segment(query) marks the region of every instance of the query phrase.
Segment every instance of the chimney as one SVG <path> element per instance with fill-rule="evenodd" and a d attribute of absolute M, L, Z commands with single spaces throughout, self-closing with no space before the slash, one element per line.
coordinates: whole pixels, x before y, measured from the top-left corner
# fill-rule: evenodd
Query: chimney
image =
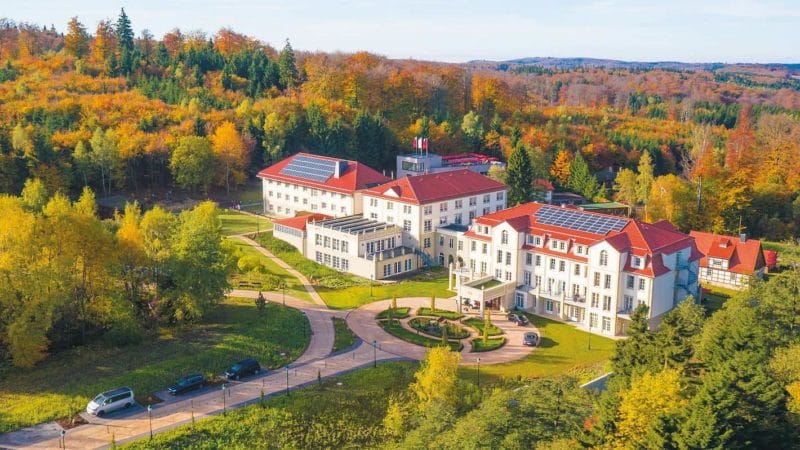
<path fill-rule="evenodd" d="M 334 167 L 334 178 L 340 178 L 344 171 L 346 171 L 347 166 L 348 162 L 343 160 L 339 160 L 335 162 Z"/>
<path fill-rule="evenodd" d="M 747 239 L 747 237 L 746 233 L 740 233 L 739 238 L 741 243 L 745 243 Z"/>

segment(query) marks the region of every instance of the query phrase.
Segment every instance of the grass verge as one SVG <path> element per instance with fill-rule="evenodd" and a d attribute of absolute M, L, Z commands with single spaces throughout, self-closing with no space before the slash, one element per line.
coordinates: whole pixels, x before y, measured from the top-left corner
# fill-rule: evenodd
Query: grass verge
<path fill-rule="evenodd" d="M 506 338 L 504 337 L 499 338 L 487 339 L 485 343 L 482 338 L 476 338 L 470 341 L 471 347 L 471 352 L 483 352 L 495 350 L 501 347 L 506 343 Z"/>
<path fill-rule="evenodd" d="M 483 334 L 483 330 L 485 325 L 485 321 L 473 317 L 467 319 L 462 322 L 465 325 L 470 327 L 474 329 L 481 335 Z M 493 324 L 490 323 L 488 330 L 488 336 L 495 336 L 503 334 L 502 330 Z"/>
<path fill-rule="evenodd" d="M 440 298 L 450 297 L 455 294 L 447 289 L 447 270 L 440 268 L 420 271 L 409 278 L 393 283 L 372 283 L 368 280 L 345 273 L 341 273 L 306 258 L 294 247 L 272 236 L 272 232 L 262 234 L 256 240 L 271 252 L 311 280 L 316 290 L 328 306 L 333 309 L 351 309 L 380 299 L 427 296 L 435 295 Z"/>
<path fill-rule="evenodd" d="M 394 310 L 392 317 L 394 319 L 403 319 L 408 317 L 410 313 L 411 308 L 407 307 L 399 307 Z M 377 314 L 376 319 L 388 319 L 389 315 L 390 309 L 387 309 Z"/>
<path fill-rule="evenodd" d="M 429 348 L 437 347 L 442 345 L 441 339 L 435 339 L 414 333 L 404 328 L 397 322 L 379 321 L 379 325 L 390 334 L 407 342 Z M 448 342 L 450 349 L 454 351 L 460 351 L 464 346 L 459 342 Z"/>
<path fill-rule="evenodd" d="M 457 320 L 465 316 L 453 311 L 439 309 L 433 310 L 427 307 L 421 307 L 415 312 L 419 316 L 425 316 L 442 317 L 446 319 L 453 320 Z"/>
<path fill-rule="evenodd" d="M 407 362 L 382 363 L 376 368 L 363 369 L 340 377 L 324 381 L 321 385 L 294 391 L 289 397 L 281 396 L 265 400 L 263 405 L 257 404 L 230 411 L 224 416 L 217 416 L 197 422 L 193 427 L 188 425 L 156 435 L 152 441 L 144 439 L 129 444 L 124 448 L 135 449 L 172 449 L 181 448 L 204 449 L 233 448 L 376 448 L 388 438 L 382 422 L 387 410 L 389 397 L 404 391 L 413 379 L 416 364 Z"/>
<path fill-rule="evenodd" d="M 255 233 L 259 231 L 264 232 L 272 229 L 272 223 L 268 218 L 254 216 L 229 209 L 223 209 L 218 216 L 222 225 L 221 233 L 225 236 L 248 233 Z"/>
<path fill-rule="evenodd" d="M 273 260 L 264 255 L 255 248 L 235 238 L 229 239 L 235 246 L 237 259 L 243 256 L 254 256 L 258 258 L 264 269 L 264 273 L 256 272 L 252 272 L 243 273 L 237 269 L 231 279 L 231 285 L 234 289 L 259 290 L 259 289 L 251 286 L 247 287 L 239 287 L 239 281 L 245 281 L 252 285 L 254 281 L 261 282 L 263 287 L 267 287 L 269 283 L 267 279 L 270 275 L 278 277 L 286 286 L 286 294 L 312 303 L 312 299 L 300 281 L 281 267 Z M 274 292 L 281 292 L 277 288 Z"/>
<path fill-rule="evenodd" d="M 347 325 L 345 320 L 340 318 L 335 317 L 332 318 L 335 332 L 335 337 L 332 352 L 335 352 L 349 348 L 355 343 L 356 337 Z"/>
<path fill-rule="evenodd" d="M 161 328 L 157 336 L 147 339 L 141 344 L 118 348 L 99 343 L 58 353 L 32 369 L 20 369 L 3 366 L 0 375 L 0 433 L 72 415 L 84 409 L 89 400 L 102 391 L 121 386 L 131 386 L 138 397 L 164 389 L 177 378 L 190 372 L 200 372 L 208 375 L 221 373 L 231 363 L 248 356 L 255 357 L 264 367 L 281 367 L 300 356 L 310 341 L 307 321 L 300 311 L 268 303 L 263 315 L 259 314 L 252 299 L 229 298 L 224 301 L 200 323 L 181 327 Z"/>

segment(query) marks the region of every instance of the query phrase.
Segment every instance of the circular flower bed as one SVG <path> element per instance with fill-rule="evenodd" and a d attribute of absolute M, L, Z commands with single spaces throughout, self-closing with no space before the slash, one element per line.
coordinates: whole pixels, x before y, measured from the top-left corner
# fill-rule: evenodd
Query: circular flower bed
<path fill-rule="evenodd" d="M 469 332 L 464 328 L 454 324 L 434 318 L 428 317 L 416 317 L 407 322 L 411 327 L 415 329 L 430 335 L 441 337 L 443 328 L 447 328 L 447 337 L 453 339 L 461 339 L 469 337 Z"/>

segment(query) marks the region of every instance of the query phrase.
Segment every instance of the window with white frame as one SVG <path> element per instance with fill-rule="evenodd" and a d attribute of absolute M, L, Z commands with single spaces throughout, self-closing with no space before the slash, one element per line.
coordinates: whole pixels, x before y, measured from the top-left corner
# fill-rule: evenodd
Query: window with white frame
<path fill-rule="evenodd" d="M 424 206 L 423 211 L 424 215 L 431 215 L 432 213 L 432 206 L 430 205 L 426 205 L 428 206 Z"/>
<path fill-rule="evenodd" d="M 599 261 L 599 265 L 602 266 L 607 266 L 608 264 L 608 253 L 605 249 L 600 252 Z"/>
<path fill-rule="evenodd" d="M 611 275 L 607 274 L 606 274 L 604 278 L 604 288 L 606 289 L 610 289 L 611 287 Z"/>
<path fill-rule="evenodd" d="M 501 233 L 501 244 L 508 244 L 509 233 L 505 230 L 504 229 Z"/>
<path fill-rule="evenodd" d="M 611 331 L 611 319 L 608 317 L 603 316 L 602 321 L 602 330 L 607 333 Z"/>
<path fill-rule="evenodd" d="M 646 282 L 644 278 L 640 278 L 639 281 L 639 290 L 643 290 L 642 291 L 646 289 Z"/>
<path fill-rule="evenodd" d="M 634 287 L 635 278 L 631 275 L 627 275 L 626 280 L 626 287 L 629 289 L 633 289 Z"/>

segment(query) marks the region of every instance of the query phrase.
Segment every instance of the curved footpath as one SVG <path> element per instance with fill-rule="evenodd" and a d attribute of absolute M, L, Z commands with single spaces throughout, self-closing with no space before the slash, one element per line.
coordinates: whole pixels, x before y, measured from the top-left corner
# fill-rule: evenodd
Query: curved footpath
<path fill-rule="evenodd" d="M 191 422 L 193 417 L 199 419 L 259 401 L 262 396 L 282 395 L 287 389 L 297 389 L 317 382 L 318 376 L 325 378 L 341 375 L 359 368 L 369 366 L 381 361 L 424 358 L 427 349 L 403 341 L 385 332 L 376 322 L 375 315 L 389 307 L 390 300 L 378 301 L 348 312 L 330 310 L 305 277 L 251 239 L 245 236 L 236 236 L 273 260 L 301 281 L 315 303 L 311 303 L 289 296 L 285 297 L 286 305 L 304 311 L 310 324 L 311 336 L 309 344 L 304 353 L 289 365 L 288 384 L 285 370 L 281 369 L 267 372 L 242 382 L 231 382 L 225 392 L 225 400 L 221 389 L 207 388 L 197 393 L 178 397 L 170 396 L 165 390 L 155 394 L 165 401 L 152 407 L 152 433 L 159 433 Z M 150 433 L 150 422 L 148 414 L 141 406 L 116 412 L 102 418 L 81 414 L 90 422 L 66 431 L 65 444 L 68 449 L 109 448 L 113 438 L 117 444 L 148 437 Z M 522 333 L 533 328 L 517 328 L 502 316 L 492 320 L 505 331 L 508 341 L 500 350 L 484 353 L 469 353 L 469 343 L 462 352 L 462 364 L 474 364 L 476 356 L 480 356 L 482 364 L 491 364 L 511 361 L 524 357 L 533 349 L 521 346 Z M 0 448 L 21 448 L 58 449 L 60 427 L 53 422 L 0 435 Z M 330 355 L 335 337 L 331 317 L 343 317 L 362 342 L 346 352 Z M 429 306 L 429 298 L 398 298 L 398 306 Z M 231 290 L 227 295 L 237 297 L 256 298 L 259 292 L 246 290 Z M 282 303 L 284 297 L 279 293 L 263 292 L 269 302 Z M 455 300 L 440 299 L 436 307 L 455 310 Z M 373 348 L 372 341 L 378 341 L 377 349 Z"/>

